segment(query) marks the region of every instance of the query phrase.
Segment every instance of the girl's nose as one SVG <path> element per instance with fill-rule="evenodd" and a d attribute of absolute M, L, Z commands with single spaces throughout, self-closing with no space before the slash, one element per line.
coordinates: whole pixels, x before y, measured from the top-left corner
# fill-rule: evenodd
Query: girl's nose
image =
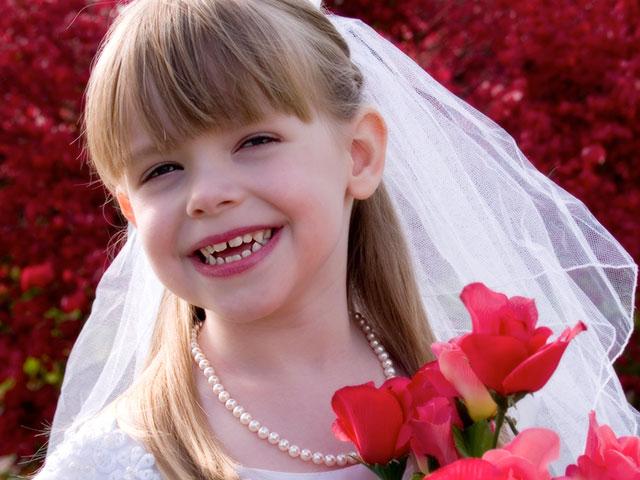
<path fill-rule="evenodd" d="M 192 179 L 186 208 L 187 213 L 190 217 L 199 218 L 204 216 L 217 215 L 223 211 L 236 205 L 240 204 L 244 196 L 243 190 L 239 184 L 231 178 L 220 178 L 214 179 L 209 175 L 199 175 Z"/>

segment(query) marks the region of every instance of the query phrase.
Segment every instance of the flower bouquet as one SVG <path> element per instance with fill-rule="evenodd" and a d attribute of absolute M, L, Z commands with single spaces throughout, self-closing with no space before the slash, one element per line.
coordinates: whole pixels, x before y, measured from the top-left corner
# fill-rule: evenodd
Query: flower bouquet
<path fill-rule="evenodd" d="M 445 343 L 434 343 L 431 348 L 437 359 L 424 365 L 412 378 L 393 377 L 377 388 L 371 383 L 339 389 L 332 398 L 332 407 L 337 417 L 332 430 L 338 439 L 355 443 L 359 460 L 384 480 L 408 479 L 417 480 L 550 480 L 549 464 L 559 456 L 560 440 L 557 432 L 542 428 L 530 428 L 519 432 L 509 410 L 527 395 L 540 390 L 551 377 L 571 340 L 587 327 L 581 322 L 566 330 L 554 341 L 548 341 L 553 332 L 548 328 L 536 326 L 538 313 L 533 299 L 517 296 L 511 298 L 489 289 L 482 283 L 471 283 L 462 290 L 461 298 L 472 318 L 472 331 Z M 599 425 L 592 410 L 585 452 L 574 465 L 567 467 L 565 475 L 554 479 L 609 480 L 640 479 L 640 437 L 617 437 L 609 427 Z M 416 473 L 405 471 L 410 456 Z"/>

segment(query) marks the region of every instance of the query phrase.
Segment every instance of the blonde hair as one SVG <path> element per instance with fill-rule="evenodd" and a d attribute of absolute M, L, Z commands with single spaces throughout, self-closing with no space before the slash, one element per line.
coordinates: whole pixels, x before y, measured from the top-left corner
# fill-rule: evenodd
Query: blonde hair
<path fill-rule="evenodd" d="M 104 41 L 88 84 L 84 119 L 87 148 L 93 165 L 108 189 L 113 193 L 130 158 L 128 128 L 135 120 L 147 131 L 158 150 L 169 150 L 181 142 L 213 129 L 228 128 L 258 120 L 265 114 L 260 109 L 264 99 L 275 109 L 309 122 L 314 111 L 322 112 L 339 124 L 353 119 L 362 103 L 363 75 L 350 59 L 349 47 L 327 18 L 307 0 L 137 0 L 123 8 Z M 195 308 L 168 291 L 164 295 L 145 370 L 118 402 L 135 417 L 119 419 L 120 427 L 143 442 L 156 459 L 160 470 L 167 478 L 220 479 L 237 478 L 233 463 L 206 427 L 208 421 L 200 405 L 192 372 L 189 331 L 196 320 Z M 351 214 L 348 251 L 347 291 L 350 308 L 360 311 L 368 318 L 396 363 L 410 375 L 431 357 L 429 346 L 433 340 L 416 283 L 409 254 L 390 198 L 383 183 L 369 199 L 354 202 Z"/>

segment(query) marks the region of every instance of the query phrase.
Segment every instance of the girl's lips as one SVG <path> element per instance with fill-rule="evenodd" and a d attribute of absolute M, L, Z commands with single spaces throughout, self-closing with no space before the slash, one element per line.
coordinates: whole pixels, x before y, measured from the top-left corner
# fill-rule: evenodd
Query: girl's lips
<path fill-rule="evenodd" d="M 251 268 L 267 256 L 274 248 L 279 241 L 284 227 L 272 230 L 272 235 L 268 242 L 261 248 L 247 257 L 231 263 L 220 265 L 211 265 L 202 262 L 200 258 L 194 255 L 189 257 L 198 271 L 206 276 L 221 277 L 226 277 L 239 274 Z"/>

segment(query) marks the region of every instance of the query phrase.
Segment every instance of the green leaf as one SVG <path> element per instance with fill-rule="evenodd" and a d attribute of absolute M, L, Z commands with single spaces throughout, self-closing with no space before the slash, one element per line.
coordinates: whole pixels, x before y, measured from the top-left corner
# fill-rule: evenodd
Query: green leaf
<path fill-rule="evenodd" d="M 411 480 L 422 480 L 424 477 L 426 475 L 420 472 L 417 472 L 412 475 Z"/>
<path fill-rule="evenodd" d="M 35 377 L 38 373 L 41 365 L 40 360 L 34 357 L 27 357 L 23 365 L 23 371 L 31 377 Z"/>
<path fill-rule="evenodd" d="M 406 455 L 404 458 L 391 460 L 390 462 L 385 465 L 373 464 L 374 465 L 365 464 L 368 468 L 376 474 L 380 479 L 385 480 L 401 480 L 405 470 L 407 459 Z"/>
<path fill-rule="evenodd" d="M 1 383 L 0 384 L 0 399 L 3 399 L 5 394 L 14 387 L 16 383 L 14 379 L 12 378 L 7 378 Z"/>
<path fill-rule="evenodd" d="M 9 275 L 12 280 L 17 282 L 18 280 L 19 282 L 21 274 L 21 270 L 19 267 L 15 266 L 10 269 Z"/>
<path fill-rule="evenodd" d="M 487 420 L 483 420 L 473 424 L 472 426 L 465 430 L 466 443 L 472 457 L 480 458 L 487 451 L 492 448 L 493 433 Z"/>
<path fill-rule="evenodd" d="M 493 433 L 487 420 L 483 420 L 474 423 L 469 427 L 464 430 L 460 430 L 457 426 L 453 426 L 453 432 L 454 442 L 458 451 L 462 457 L 466 458 L 471 457 L 480 458 L 487 451 L 491 449 L 493 437 Z"/>
<path fill-rule="evenodd" d="M 27 290 L 20 295 L 20 300 L 23 301 L 28 301 L 34 298 L 42 293 L 42 289 L 39 287 L 32 287 Z"/>
<path fill-rule="evenodd" d="M 60 372 L 54 371 L 50 371 L 52 372 L 47 372 L 44 377 L 46 383 L 53 385 L 57 385 L 60 383 L 61 377 Z"/>
<path fill-rule="evenodd" d="M 465 437 L 461 429 L 460 430 L 456 425 L 452 426 L 452 431 L 455 445 L 458 452 L 463 458 L 467 458 L 471 456 L 468 451 L 466 443 Z"/>

